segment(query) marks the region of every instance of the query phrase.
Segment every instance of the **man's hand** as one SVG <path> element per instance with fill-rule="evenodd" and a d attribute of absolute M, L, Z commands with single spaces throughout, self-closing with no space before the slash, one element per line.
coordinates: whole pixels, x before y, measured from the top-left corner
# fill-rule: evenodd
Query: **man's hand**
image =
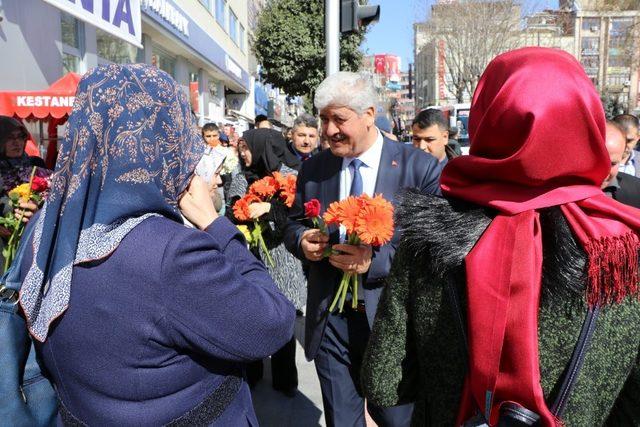
<path fill-rule="evenodd" d="M 26 202 L 20 201 L 18 208 L 14 209 L 14 215 L 18 218 L 22 217 L 22 222 L 27 223 L 38 209 L 38 206 L 34 202 L 30 201 Z"/>
<path fill-rule="evenodd" d="M 271 204 L 267 202 L 258 202 L 256 203 L 252 203 L 249 207 L 249 215 L 251 219 L 257 219 L 263 215 L 269 212 L 271 208 Z"/>
<path fill-rule="evenodd" d="M 306 258 L 311 261 L 318 261 L 322 259 L 325 248 L 326 248 L 329 237 L 321 232 L 317 229 L 309 229 L 303 233 L 300 245 Z"/>
<path fill-rule="evenodd" d="M 372 257 L 372 250 L 371 246 L 365 245 L 360 245 L 338 244 L 333 246 L 333 251 L 339 251 L 339 254 L 332 254 L 329 258 L 329 262 L 335 267 L 347 273 L 351 273 L 364 274 L 369 270 Z"/>

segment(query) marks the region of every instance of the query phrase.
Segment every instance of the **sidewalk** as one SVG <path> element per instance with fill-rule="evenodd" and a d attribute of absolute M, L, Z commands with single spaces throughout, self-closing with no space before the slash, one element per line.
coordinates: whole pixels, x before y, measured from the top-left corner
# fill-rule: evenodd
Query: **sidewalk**
<path fill-rule="evenodd" d="M 271 375 L 270 360 L 265 361 L 264 377 L 262 381 L 257 384 L 252 393 L 254 406 L 260 427 L 294 427 L 301 426 L 310 427 L 325 426 L 320 388 L 313 362 L 308 362 L 304 356 L 304 351 L 299 341 L 304 336 L 304 318 L 298 317 L 296 321 L 295 334 L 297 340 L 296 357 L 299 379 L 299 387 L 295 397 L 289 398 L 271 388 Z"/>

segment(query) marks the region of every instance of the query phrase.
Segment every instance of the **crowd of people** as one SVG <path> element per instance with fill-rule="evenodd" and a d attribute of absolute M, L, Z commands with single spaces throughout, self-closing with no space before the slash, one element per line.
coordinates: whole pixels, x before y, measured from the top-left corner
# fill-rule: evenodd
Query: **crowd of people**
<path fill-rule="evenodd" d="M 378 426 L 640 426 L 640 165 L 638 117 L 626 114 L 607 119 L 596 90 L 576 60 L 559 50 L 527 47 L 500 55 L 491 62 L 477 84 L 469 116 L 470 153 L 464 156 L 442 112 L 431 108 L 415 115 L 410 145 L 394 140 L 389 121 L 376 113 L 377 94 L 370 80 L 357 73 L 339 72 L 326 78 L 314 91 L 318 117 L 305 113 L 295 119 L 292 129 L 277 131 L 266 117 L 255 117 L 255 128 L 239 134 L 230 125 L 196 125 L 184 92 L 168 74 L 145 64 L 99 66 L 82 77 L 53 174 L 38 159 L 25 154 L 26 127 L 14 118 L 0 117 L 0 168 L 4 213 L 14 209 L 27 223 L 19 253 L 2 280 L 22 285 L 14 302 L 33 343 L 39 369 L 55 391 L 53 409 L 40 417 L 43 425 L 258 425 L 249 390 L 263 378 L 263 359 L 271 357 L 272 387 L 290 398 L 299 386 L 295 357 L 297 338 L 318 373 L 326 426 L 365 426 L 367 412 Z M 379 246 L 348 244 L 345 226 L 318 227 L 306 204 L 319 203 L 321 214 L 334 202 L 361 195 L 380 195 L 395 206 L 395 229 L 388 243 Z M 264 246 L 248 246 L 235 205 L 258 183 L 274 174 L 298 176 L 292 206 L 276 197 L 249 204 L 248 220 L 265 222 Z M 12 204 L 9 191 L 33 173 L 50 179 L 49 191 L 42 206 L 27 200 Z M 357 277 L 342 310 L 328 310 L 344 272 Z M 31 406 L 29 388 L 26 381 L 15 394 Z M 304 337 L 294 337 L 295 318 L 304 321 Z"/>

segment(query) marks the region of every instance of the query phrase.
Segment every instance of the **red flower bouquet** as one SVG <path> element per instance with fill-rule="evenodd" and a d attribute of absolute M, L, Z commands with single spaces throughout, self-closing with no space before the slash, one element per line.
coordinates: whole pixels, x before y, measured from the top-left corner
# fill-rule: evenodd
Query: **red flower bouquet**
<path fill-rule="evenodd" d="M 4 259 L 4 266 L 3 271 L 6 272 L 13 261 L 21 238 L 24 231 L 25 223 L 23 220 L 24 214 L 23 212 L 18 215 L 15 214 L 15 210 L 20 208 L 20 202 L 32 202 L 39 207 L 42 205 L 50 186 L 48 179 L 41 177 L 35 175 L 37 167 L 33 167 L 29 182 L 21 184 L 12 189 L 8 193 L 11 210 L 5 216 L 0 218 L 0 224 L 7 229 L 10 233 L 8 240 L 2 252 Z"/>

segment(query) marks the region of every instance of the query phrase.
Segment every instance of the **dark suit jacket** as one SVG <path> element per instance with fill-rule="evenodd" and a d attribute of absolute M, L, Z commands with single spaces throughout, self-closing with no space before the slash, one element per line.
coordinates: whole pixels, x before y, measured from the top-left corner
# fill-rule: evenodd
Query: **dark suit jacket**
<path fill-rule="evenodd" d="M 312 226 L 309 221 L 305 221 L 303 204 L 313 198 L 320 200 L 323 213 L 330 203 L 339 200 L 340 172 L 343 158 L 332 155 L 331 150 L 325 150 L 304 162 L 298 176 L 296 200 L 290 212 L 289 220 L 284 232 L 284 241 L 288 250 L 301 259 L 306 259 L 299 245 L 303 232 Z M 408 145 L 399 144 L 384 137 L 383 147 L 375 189 L 376 194 L 381 193 L 386 199 L 395 204 L 398 191 L 405 188 L 417 188 L 428 194 L 439 194 L 439 179 L 440 169 L 435 158 Z M 307 358 L 311 361 L 316 355 L 327 322 L 327 309 L 339 283 L 342 272 L 329 264 L 327 259 L 317 262 L 309 262 L 308 291 L 305 330 L 305 350 Z M 388 274 L 401 232 L 397 229 L 390 243 L 374 250 L 371 266 L 363 281 L 365 306 L 370 325 L 372 325 L 384 280 Z M 339 238 L 339 229 L 330 227 L 330 243 L 337 243 Z"/>
<path fill-rule="evenodd" d="M 640 208 L 640 178 L 624 173 L 618 173 L 617 177 L 618 183 L 620 187 L 613 194 L 614 199 L 624 204 L 632 206 L 636 208 Z"/>

